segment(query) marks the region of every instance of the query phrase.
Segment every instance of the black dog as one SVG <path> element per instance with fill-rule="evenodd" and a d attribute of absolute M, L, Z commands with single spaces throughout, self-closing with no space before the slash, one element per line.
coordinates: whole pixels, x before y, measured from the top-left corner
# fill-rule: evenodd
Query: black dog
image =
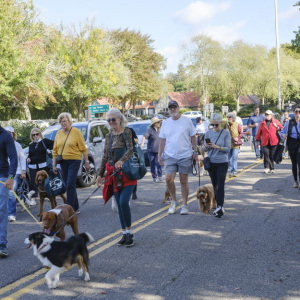
<path fill-rule="evenodd" d="M 56 288 L 58 284 L 60 273 L 65 269 L 76 263 L 78 264 L 80 277 L 83 273 L 82 266 L 85 270 L 85 281 L 89 281 L 90 277 L 88 272 L 89 256 L 86 244 L 94 241 L 93 237 L 88 233 L 83 233 L 75 235 L 64 241 L 54 241 L 54 238 L 42 232 L 37 232 L 29 235 L 25 240 L 25 244 L 31 244 L 27 247 L 29 248 L 33 245 L 33 254 L 41 261 L 43 265 L 51 269 L 46 273 L 45 277 L 49 288 Z"/>

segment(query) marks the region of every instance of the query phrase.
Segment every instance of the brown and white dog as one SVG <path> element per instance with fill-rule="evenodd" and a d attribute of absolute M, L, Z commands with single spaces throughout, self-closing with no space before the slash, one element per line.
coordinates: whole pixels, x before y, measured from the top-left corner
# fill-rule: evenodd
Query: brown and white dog
<path fill-rule="evenodd" d="M 166 188 L 165 195 L 163 203 L 166 203 L 166 201 L 171 201 L 172 200 L 171 195 L 167 187 Z"/>
<path fill-rule="evenodd" d="M 214 210 L 217 206 L 216 200 L 215 199 L 214 190 L 212 184 L 206 184 L 202 186 L 200 186 L 198 187 L 197 194 L 197 198 L 199 201 L 199 205 L 200 211 L 202 211 L 206 213 L 209 213 L 212 207 Z"/>
<path fill-rule="evenodd" d="M 77 214 L 74 214 L 74 210 L 71 206 L 67 204 L 63 204 L 56 207 L 56 208 L 42 214 L 41 219 L 43 228 L 43 232 L 51 236 L 55 234 L 59 237 L 61 241 L 65 240 L 65 234 L 64 227 L 65 225 L 69 226 L 70 225 L 74 234 L 78 234 L 79 233 L 78 229 L 78 225 Z M 69 219 L 73 214 L 73 216 L 69 221 Z M 59 230 L 59 233 L 56 232 Z"/>
<path fill-rule="evenodd" d="M 42 171 L 38 171 L 36 175 L 35 181 L 38 187 L 38 190 L 40 202 L 40 207 L 39 214 L 36 215 L 41 217 L 41 216 L 43 213 L 43 207 L 45 198 L 48 198 L 50 201 L 52 209 L 54 209 L 57 205 L 56 197 L 53 197 L 48 194 L 44 187 L 45 180 L 49 177 L 48 173 L 44 170 L 40 170 Z M 60 195 L 63 200 L 63 201 L 65 204 L 67 200 L 65 194 L 61 194 L 63 195 Z"/>

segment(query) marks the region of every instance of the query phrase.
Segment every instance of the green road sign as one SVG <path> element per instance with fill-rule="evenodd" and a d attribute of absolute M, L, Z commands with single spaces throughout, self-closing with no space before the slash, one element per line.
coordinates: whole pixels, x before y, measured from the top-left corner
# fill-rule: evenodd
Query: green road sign
<path fill-rule="evenodd" d="M 100 113 L 108 112 L 109 110 L 109 105 L 107 104 L 105 105 L 90 105 L 88 106 L 88 110 L 92 111 L 91 112 L 91 114 Z"/>

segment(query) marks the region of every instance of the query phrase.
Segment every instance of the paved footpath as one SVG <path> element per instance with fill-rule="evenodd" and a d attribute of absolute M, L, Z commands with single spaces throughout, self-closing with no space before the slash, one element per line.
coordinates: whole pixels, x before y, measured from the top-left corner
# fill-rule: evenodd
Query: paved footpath
<path fill-rule="evenodd" d="M 9 258 L 0 260 L 0 299 L 74 299 L 147 300 L 250 299 L 300 299 L 300 190 L 292 188 L 293 183 L 290 160 L 284 160 L 282 164 L 276 166 L 276 174 L 264 174 L 262 161 L 256 162 L 249 146 L 242 146 L 242 151 L 239 157 L 239 172 L 236 178 L 227 179 L 225 201 L 225 215 L 219 220 L 212 215 L 200 212 L 195 197 L 195 192 L 198 186 L 198 177 L 190 177 L 189 215 L 181 216 L 178 209 L 174 215 L 167 215 L 168 205 L 162 203 L 166 184 L 154 184 L 149 174 L 138 183 L 138 199 L 131 202 L 133 227 L 136 244 L 131 248 L 117 247 L 116 243 L 121 236 L 118 215 L 111 210 L 110 202 L 104 206 L 100 193 L 96 193 L 86 204 L 80 208 L 79 223 L 80 232 L 90 232 L 96 240 L 90 247 L 90 269 L 91 281 L 87 282 L 77 276 L 77 268 L 72 268 L 62 274 L 58 289 L 49 290 L 44 279 L 45 272 L 37 258 L 33 256 L 31 249 L 25 249 L 24 239 L 30 233 L 40 230 L 39 225 L 25 212 L 18 212 L 17 222 L 9 224 Z M 78 190 L 81 203 L 95 190 L 96 186 Z M 210 181 L 209 176 L 202 176 L 201 185 Z M 177 177 L 177 195 L 180 200 L 180 188 Z M 30 210 L 35 216 L 38 212 L 38 206 Z M 68 227 L 65 231 L 69 237 L 72 231 Z M 43 209 L 51 209 L 48 201 Z"/>

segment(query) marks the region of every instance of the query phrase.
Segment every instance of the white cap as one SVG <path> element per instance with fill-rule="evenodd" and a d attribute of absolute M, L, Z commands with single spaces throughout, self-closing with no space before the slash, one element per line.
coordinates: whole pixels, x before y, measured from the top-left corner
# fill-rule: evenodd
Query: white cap
<path fill-rule="evenodd" d="M 7 131 L 14 133 L 14 128 L 11 126 L 6 126 L 4 129 Z"/>
<path fill-rule="evenodd" d="M 267 110 L 265 113 L 265 114 L 272 115 L 273 115 L 273 112 L 271 110 Z"/>

